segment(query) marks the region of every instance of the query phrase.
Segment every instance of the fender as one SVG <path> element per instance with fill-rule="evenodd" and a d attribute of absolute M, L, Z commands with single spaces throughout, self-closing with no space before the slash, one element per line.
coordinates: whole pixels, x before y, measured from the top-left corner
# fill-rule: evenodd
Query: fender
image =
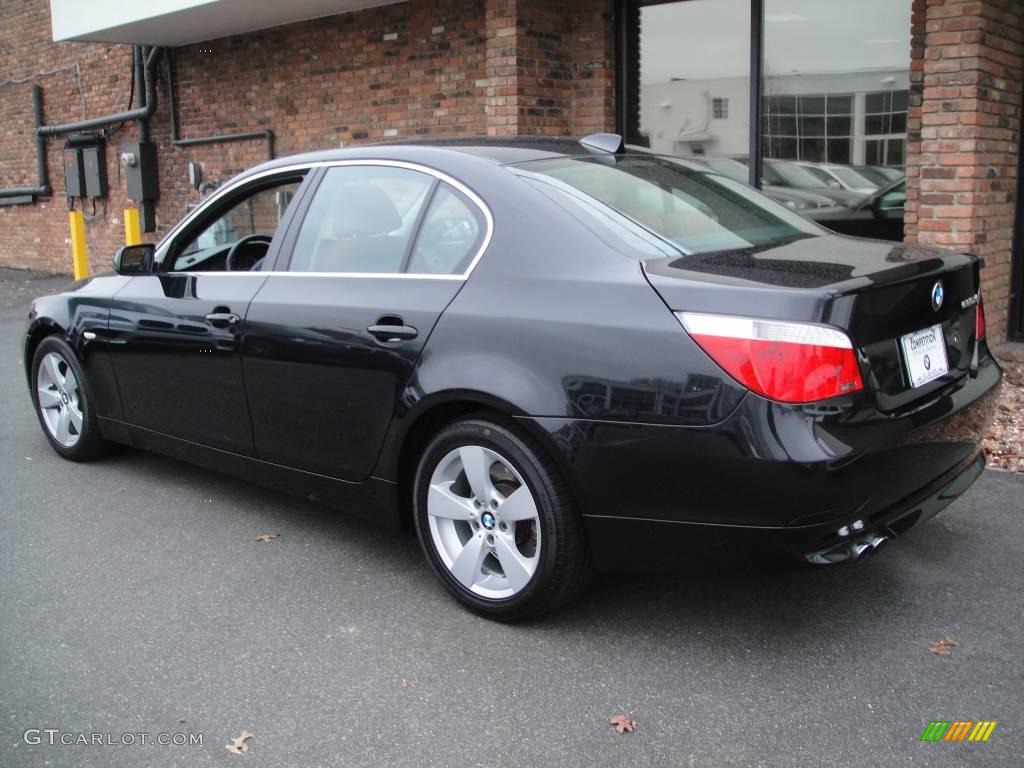
<path fill-rule="evenodd" d="M 97 416 L 121 420 L 123 415 L 120 399 L 106 347 L 112 297 L 132 278 L 111 274 L 105 274 L 83 279 L 73 284 L 66 292 L 44 296 L 32 302 L 29 314 L 23 350 L 27 382 L 31 387 L 31 363 L 36 347 L 41 340 L 52 333 L 60 333 L 71 346 L 92 386 Z"/>

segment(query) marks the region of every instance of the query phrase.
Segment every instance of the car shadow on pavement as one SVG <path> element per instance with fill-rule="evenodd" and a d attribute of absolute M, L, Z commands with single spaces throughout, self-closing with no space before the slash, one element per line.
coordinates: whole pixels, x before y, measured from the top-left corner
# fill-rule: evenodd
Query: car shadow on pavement
<path fill-rule="evenodd" d="M 894 543 L 891 550 L 860 563 L 817 568 L 802 567 L 767 557 L 754 562 L 719 561 L 712 564 L 682 561 L 673 574 L 601 574 L 579 600 L 555 613 L 519 626 L 544 632 L 599 627 L 601 632 L 649 637 L 653 631 L 667 638 L 685 637 L 700 626 L 735 630 L 739 641 L 746 642 L 753 625 L 760 637 L 799 639 L 809 627 L 887 621 L 890 611 L 900 611 L 901 547 Z M 186 496 L 194 488 L 227 504 L 211 507 L 210 513 L 250 521 L 254 535 L 265 528 L 290 536 L 312 536 L 325 542 L 357 548 L 369 563 L 410 579 L 409 600 L 423 598 L 422 580 L 432 578 L 413 535 L 408 531 L 394 532 L 339 511 L 157 455 L 125 448 L 93 466 L 105 466 L 112 472 L 145 476 L 150 483 L 177 488 Z M 939 525 L 929 529 L 930 557 L 955 556 L 954 536 Z M 438 585 L 433 595 L 440 604 L 450 601 Z M 896 600 L 878 601 L 878 594 L 895 595 Z"/>

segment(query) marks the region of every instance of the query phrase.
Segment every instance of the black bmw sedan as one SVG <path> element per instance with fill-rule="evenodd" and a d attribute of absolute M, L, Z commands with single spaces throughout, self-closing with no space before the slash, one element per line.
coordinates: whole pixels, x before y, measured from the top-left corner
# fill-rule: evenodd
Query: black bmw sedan
<path fill-rule="evenodd" d="M 835 235 L 738 182 L 681 159 L 624 151 L 618 136 L 603 135 L 576 142 L 374 146 L 287 157 L 258 166 L 225 184 L 170 231 L 159 244 L 124 247 L 115 258 L 115 269 L 33 302 L 23 347 L 31 394 L 46 440 L 67 460 L 90 460 L 114 442 L 156 451 L 337 506 L 384 523 L 414 526 L 427 559 L 446 589 L 469 608 L 493 618 L 515 619 L 557 607 L 582 591 L 594 571 L 673 564 L 685 548 L 776 550 L 819 565 L 860 558 L 938 512 L 972 484 L 985 464 L 981 446 L 1002 374 L 987 347 L 977 259 L 971 255 Z"/>

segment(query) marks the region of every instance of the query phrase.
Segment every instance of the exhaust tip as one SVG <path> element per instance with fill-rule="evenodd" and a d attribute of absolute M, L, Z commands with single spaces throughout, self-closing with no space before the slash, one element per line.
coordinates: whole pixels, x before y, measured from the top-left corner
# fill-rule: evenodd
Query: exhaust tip
<path fill-rule="evenodd" d="M 889 541 L 888 537 L 884 536 L 873 536 L 869 542 L 873 553 L 879 551 Z"/>
<path fill-rule="evenodd" d="M 850 545 L 850 555 L 853 560 L 858 561 L 862 560 L 874 551 L 870 543 L 859 541 Z"/>

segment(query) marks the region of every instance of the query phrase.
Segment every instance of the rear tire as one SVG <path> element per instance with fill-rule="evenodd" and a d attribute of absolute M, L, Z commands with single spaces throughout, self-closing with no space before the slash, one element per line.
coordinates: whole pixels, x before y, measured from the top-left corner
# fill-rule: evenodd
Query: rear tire
<path fill-rule="evenodd" d="M 535 441 L 508 422 L 487 416 L 458 421 L 434 436 L 421 455 L 414 480 L 413 515 L 420 544 L 432 569 L 449 592 L 468 609 L 488 618 L 506 621 L 520 620 L 556 609 L 579 595 L 591 581 L 593 571 L 581 522 L 555 464 Z"/>
<path fill-rule="evenodd" d="M 32 362 L 31 393 L 37 416 L 44 434 L 54 451 L 64 458 L 73 461 L 87 461 L 104 453 L 110 447 L 100 434 L 92 398 L 84 372 L 71 346 L 54 334 L 42 340 L 35 351 Z"/>

